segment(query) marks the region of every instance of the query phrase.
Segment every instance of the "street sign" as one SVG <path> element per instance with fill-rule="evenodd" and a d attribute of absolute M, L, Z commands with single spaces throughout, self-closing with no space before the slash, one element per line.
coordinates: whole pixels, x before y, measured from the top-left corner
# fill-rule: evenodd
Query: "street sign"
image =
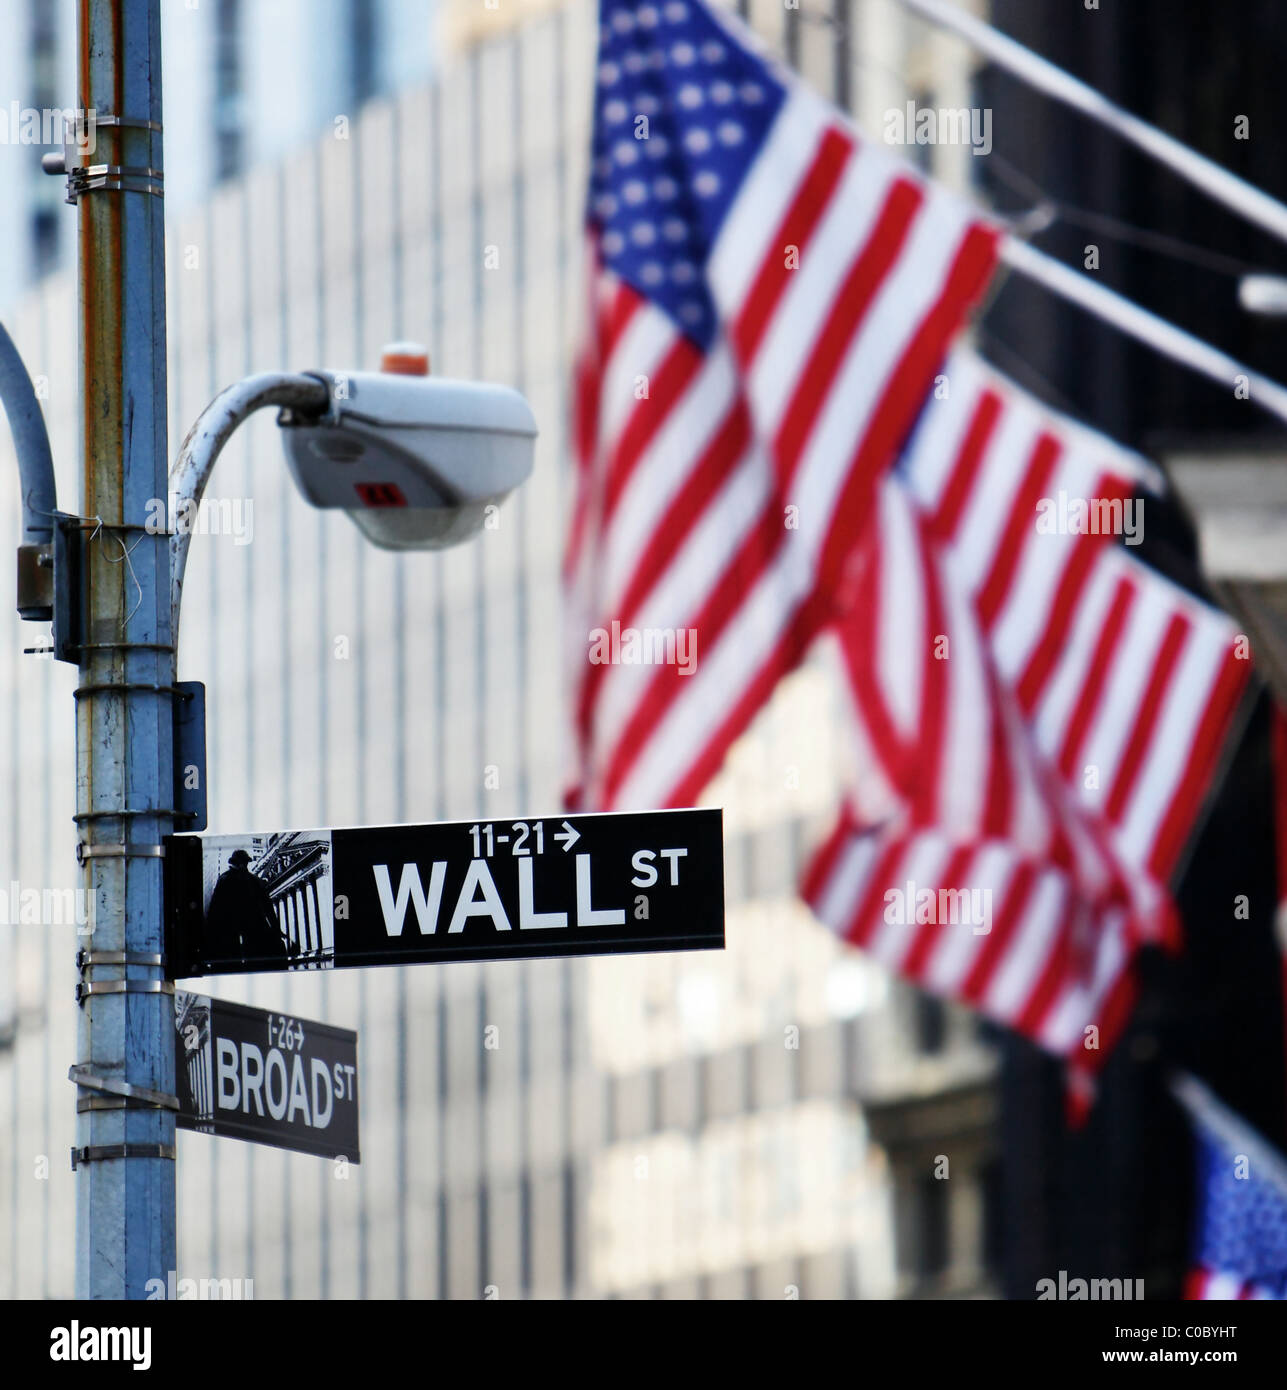
<path fill-rule="evenodd" d="M 179 1127 L 359 1163 L 357 1036 L 354 1031 L 182 991 L 175 991 L 175 1069 Z"/>
<path fill-rule="evenodd" d="M 401 826 L 268 832 L 260 835 L 181 835 L 167 838 L 167 972 L 172 978 L 255 971 L 723 948 L 724 930 L 722 813 L 717 808 Z"/>

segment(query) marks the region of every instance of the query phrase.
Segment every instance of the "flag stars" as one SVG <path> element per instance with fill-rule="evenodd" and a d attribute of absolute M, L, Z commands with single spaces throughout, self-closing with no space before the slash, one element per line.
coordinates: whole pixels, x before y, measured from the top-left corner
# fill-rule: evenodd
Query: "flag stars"
<path fill-rule="evenodd" d="M 600 253 L 613 271 L 644 294 L 699 344 L 709 344 L 719 318 L 704 279 L 704 265 L 729 204 L 784 97 L 781 85 L 763 62 L 744 51 L 702 7 L 680 0 L 631 0 L 606 5 L 600 25 L 599 82 L 593 169 L 588 207 L 600 238 Z"/>

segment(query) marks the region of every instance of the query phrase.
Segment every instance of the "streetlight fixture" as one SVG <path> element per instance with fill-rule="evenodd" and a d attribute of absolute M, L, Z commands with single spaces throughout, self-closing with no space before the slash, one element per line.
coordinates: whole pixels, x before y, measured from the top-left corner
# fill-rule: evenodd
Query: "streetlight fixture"
<path fill-rule="evenodd" d="M 168 480 L 177 515 L 195 513 L 220 453 L 236 428 L 259 409 L 275 405 L 290 471 L 304 499 L 316 508 L 344 510 L 372 544 L 391 550 L 435 550 L 459 544 L 481 531 L 489 513 L 531 474 L 537 426 L 529 404 L 520 393 L 506 386 L 430 377 L 424 348 L 400 343 L 385 350 L 380 372 L 340 372 L 328 369 L 299 373 L 266 373 L 248 377 L 223 390 L 199 416 L 182 445 Z M 177 640 L 181 594 L 192 527 L 179 526 L 171 537 L 172 626 Z"/>

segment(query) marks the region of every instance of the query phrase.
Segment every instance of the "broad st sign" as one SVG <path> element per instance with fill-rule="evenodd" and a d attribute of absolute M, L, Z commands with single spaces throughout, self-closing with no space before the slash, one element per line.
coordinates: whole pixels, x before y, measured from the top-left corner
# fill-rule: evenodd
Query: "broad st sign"
<path fill-rule="evenodd" d="M 359 1163 L 357 1034 L 349 1030 L 182 991 L 175 991 L 176 1090 L 180 1104 L 176 1122 L 181 1128 Z"/>
<path fill-rule="evenodd" d="M 382 827 L 267 832 L 259 835 L 177 836 L 167 839 L 167 965 L 171 978 L 258 971 L 723 948 L 724 936 L 722 813 L 717 808 Z"/>

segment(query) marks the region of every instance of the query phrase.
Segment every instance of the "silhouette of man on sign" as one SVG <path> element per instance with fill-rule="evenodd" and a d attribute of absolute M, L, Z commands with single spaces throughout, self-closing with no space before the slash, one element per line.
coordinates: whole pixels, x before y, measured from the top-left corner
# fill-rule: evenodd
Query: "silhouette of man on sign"
<path fill-rule="evenodd" d="M 271 960 L 286 960 L 288 951 L 268 886 L 249 870 L 250 855 L 240 847 L 230 855 L 228 868 L 220 877 L 215 885 L 207 915 L 212 955 L 214 959 Z"/>

